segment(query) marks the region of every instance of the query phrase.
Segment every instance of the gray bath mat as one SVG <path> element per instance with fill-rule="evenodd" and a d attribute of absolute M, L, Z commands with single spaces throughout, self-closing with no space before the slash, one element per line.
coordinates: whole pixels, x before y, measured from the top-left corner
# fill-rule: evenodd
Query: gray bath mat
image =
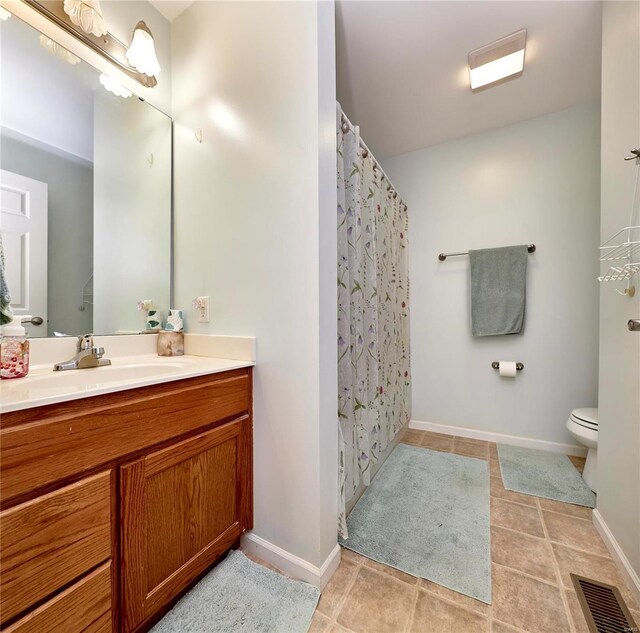
<path fill-rule="evenodd" d="M 487 461 L 422 448 L 399 444 L 386 461 L 347 519 L 348 539 L 340 541 L 342 545 L 367 557 L 415 576 L 424 578 L 487 603 L 491 602 L 489 474 Z"/>
<path fill-rule="evenodd" d="M 591 491 L 567 456 L 562 454 L 507 445 L 499 444 L 497 446 L 503 484 L 506 489 L 522 493 L 573 504 L 595 508 L 596 495 Z"/>
<path fill-rule="evenodd" d="M 319 589 L 306 583 L 289 579 L 250 560 L 240 551 L 231 551 L 227 558 L 220 563 L 177 603 L 175 607 L 152 629 L 152 633 L 307 633 L 320 595 Z"/>

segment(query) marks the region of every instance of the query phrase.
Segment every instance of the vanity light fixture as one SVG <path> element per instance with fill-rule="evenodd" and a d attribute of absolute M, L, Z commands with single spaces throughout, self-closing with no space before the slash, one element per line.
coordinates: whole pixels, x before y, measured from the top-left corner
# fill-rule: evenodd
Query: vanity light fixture
<path fill-rule="evenodd" d="M 11 17 L 11 13 L 2 7 L 0 7 L 0 20 L 5 21 L 9 18 Z"/>
<path fill-rule="evenodd" d="M 81 59 L 53 40 L 42 34 L 41 34 L 39 38 L 40 43 L 46 50 L 60 59 L 67 62 L 72 65 L 80 63 Z"/>
<path fill-rule="evenodd" d="M 146 75 L 152 77 L 157 77 L 161 69 L 157 57 L 155 49 L 153 36 L 150 30 L 147 26 L 144 21 L 139 21 L 134 30 L 131 44 L 126 53 L 127 59 L 133 68 Z"/>
<path fill-rule="evenodd" d="M 117 96 L 124 98 L 128 98 L 132 96 L 132 92 L 107 75 L 101 72 L 99 79 L 101 85 L 108 91 L 112 93 Z"/>
<path fill-rule="evenodd" d="M 24 0 L 16 1 L 17 6 L 23 3 L 62 30 L 102 57 L 120 71 L 146 88 L 152 88 L 157 85 L 156 76 L 160 71 L 153 44 L 153 37 L 144 22 L 139 22 L 135 29 L 132 43 L 129 47 L 107 31 L 102 16 L 99 0 Z M 146 62 L 142 62 L 145 70 L 141 72 L 136 66 L 140 56 L 138 52 L 142 47 L 143 57 Z M 142 38 L 147 40 L 142 46 L 138 44 L 140 24 L 146 29 Z M 97 36 L 93 33 L 104 30 L 104 35 Z"/>
<path fill-rule="evenodd" d="M 74 24 L 79 27 L 86 33 L 99 37 L 107 34 L 108 31 L 103 17 L 99 0 L 64 0 L 64 10 Z"/>
<path fill-rule="evenodd" d="M 468 54 L 471 88 L 474 92 L 523 75 L 527 29 L 522 29 L 514 33 L 473 51 Z"/>

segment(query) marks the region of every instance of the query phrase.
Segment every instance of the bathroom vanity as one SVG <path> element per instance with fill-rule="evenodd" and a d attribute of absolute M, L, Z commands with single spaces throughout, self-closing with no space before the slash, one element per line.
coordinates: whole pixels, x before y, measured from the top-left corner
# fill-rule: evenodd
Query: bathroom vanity
<path fill-rule="evenodd" d="M 239 367 L 173 381 L 166 375 L 162 383 L 126 388 L 96 395 L 3 412 L 0 422 L 0 483 L 2 546 L 1 560 L 2 630 L 13 633 L 147 631 L 168 608 L 252 527 L 252 366 L 238 362 Z M 104 369 L 67 372 L 84 375 Z"/>
<path fill-rule="evenodd" d="M 25 318 L 31 345 L 31 370 L 26 377 L 2 381 L 0 411 L 0 630 L 15 633 L 137 632 L 146 630 L 252 526 L 252 383 L 255 343 L 250 337 L 184 336 L 185 356 L 158 358 L 156 330 L 173 305 L 172 220 L 173 126 L 171 118 L 152 105 L 156 101 L 146 79 L 109 54 L 100 56 L 95 47 L 120 42 L 116 36 L 87 38 L 72 22 L 61 0 L 46 2 L 3 2 L 13 18 L 2 22 L 3 127 L 0 134 L 4 149 L 0 166 L 3 238 L 14 315 Z M 147 3 L 132 3 L 131 11 L 157 14 Z M 132 20 L 131 28 L 145 24 L 142 15 Z"/>

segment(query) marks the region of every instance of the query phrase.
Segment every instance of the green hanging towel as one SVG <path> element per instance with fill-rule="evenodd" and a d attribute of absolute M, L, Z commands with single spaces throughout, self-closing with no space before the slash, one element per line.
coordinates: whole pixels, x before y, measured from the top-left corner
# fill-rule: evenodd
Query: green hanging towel
<path fill-rule="evenodd" d="M 526 274 L 528 254 L 528 245 L 516 246 L 469 251 L 471 284 L 471 315 L 472 335 L 476 337 L 516 334 L 522 334 L 524 326 L 526 295 Z"/>

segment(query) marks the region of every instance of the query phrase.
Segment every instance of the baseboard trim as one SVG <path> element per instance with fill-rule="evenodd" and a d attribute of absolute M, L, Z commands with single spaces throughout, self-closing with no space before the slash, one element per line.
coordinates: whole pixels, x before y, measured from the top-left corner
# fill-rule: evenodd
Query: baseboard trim
<path fill-rule="evenodd" d="M 640 604 L 640 578 L 632 566 L 609 528 L 603 518 L 598 509 L 594 509 L 592 514 L 594 526 L 602 538 L 613 559 L 620 571 L 624 579 L 635 598 L 636 602 Z"/>
<path fill-rule="evenodd" d="M 242 536 L 242 547 L 292 578 L 302 580 L 317 587 L 322 591 L 340 564 L 341 554 L 341 548 L 337 543 L 332 551 L 320 567 L 316 566 L 301 558 L 296 556 L 272 543 L 249 531 Z"/>
<path fill-rule="evenodd" d="M 449 435 L 453 435 L 499 443 L 554 452 L 583 457 L 587 455 L 587 448 L 582 446 L 552 442 L 548 441 L 480 430 L 437 423 L 415 420 L 411 420 L 409 424 L 409 428 L 418 430 L 435 432 Z"/>

